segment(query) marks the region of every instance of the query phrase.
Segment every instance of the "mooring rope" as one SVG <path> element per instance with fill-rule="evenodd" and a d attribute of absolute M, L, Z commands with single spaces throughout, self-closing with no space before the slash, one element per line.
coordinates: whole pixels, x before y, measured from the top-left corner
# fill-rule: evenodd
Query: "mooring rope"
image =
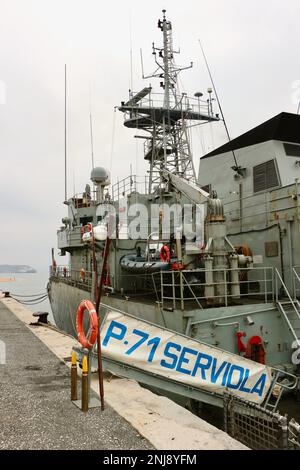
<path fill-rule="evenodd" d="M 21 300 L 13 296 L 15 295 L 11 294 L 10 297 L 19 303 L 25 305 L 36 305 L 45 301 L 48 296 L 48 294 L 44 294 L 41 296 L 40 297 L 23 300 Z"/>

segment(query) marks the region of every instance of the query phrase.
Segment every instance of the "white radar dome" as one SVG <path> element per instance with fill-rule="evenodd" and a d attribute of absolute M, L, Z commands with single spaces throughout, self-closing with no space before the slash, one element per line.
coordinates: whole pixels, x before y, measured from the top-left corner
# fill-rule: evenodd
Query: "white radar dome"
<path fill-rule="evenodd" d="M 96 185 L 107 185 L 110 183 L 109 179 L 109 173 L 105 168 L 101 167 L 95 167 L 91 172 L 91 181 Z"/>

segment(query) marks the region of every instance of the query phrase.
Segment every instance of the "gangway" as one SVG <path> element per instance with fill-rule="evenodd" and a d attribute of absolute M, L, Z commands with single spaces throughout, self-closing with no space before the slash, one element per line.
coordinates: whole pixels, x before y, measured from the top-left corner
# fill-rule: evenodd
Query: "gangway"
<path fill-rule="evenodd" d="M 284 391 L 290 391 L 296 388 L 298 383 L 298 378 L 293 374 L 257 363 L 238 355 L 225 351 L 184 335 L 110 307 L 102 305 L 101 312 L 106 311 L 101 326 L 101 342 L 103 366 L 103 370 L 124 378 L 131 379 L 155 389 L 176 394 L 191 399 L 223 408 L 223 394 L 229 391 L 240 398 L 257 403 L 266 409 L 275 410 Z M 89 356 L 91 369 L 97 369 L 97 352 L 94 348 L 91 352 L 78 346 L 74 347 L 80 363 L 85 355 Z"/>

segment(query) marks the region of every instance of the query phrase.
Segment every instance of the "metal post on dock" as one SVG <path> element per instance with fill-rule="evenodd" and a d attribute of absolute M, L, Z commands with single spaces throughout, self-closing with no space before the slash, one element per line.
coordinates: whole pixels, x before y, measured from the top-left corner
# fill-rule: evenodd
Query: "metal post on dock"
<path fill-rule="evenodd" d="M 77 360 L 76 353 L 74 350 L 72 353 L 71 376 L 71 401 L 73 401 L 77 400 Z"/>
<path fill-rule="evenodd" d="M 91 350 L 89 350 L 87 358 L 88 368 L 88 403 L 90 406 L 90 397 L 91 381 L 92 357 L 92 355 Z"/>
<path fill-rule="evenodd" d="M 89 393 L 88 390 L 88 364 L 87 357 L 85 356 L 83 357 L 82 368 L 82 393 L 81 404 L 81 408 L 83 412 L 87 412 L 88 410 Z"/>

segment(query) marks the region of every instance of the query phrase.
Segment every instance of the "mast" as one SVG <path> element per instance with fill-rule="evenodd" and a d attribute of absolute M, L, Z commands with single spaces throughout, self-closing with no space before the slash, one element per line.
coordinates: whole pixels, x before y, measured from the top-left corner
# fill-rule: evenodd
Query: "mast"
<path fill-rule="evenodd" d="M 191 99 L 184 93 L 180 94 L 177 77 L 181 71 L 192 68 L 193 63 L 186 67 L 179 67 L 175 64 L 174 55 L 180 53 L 173 48 L 172 22 L 166 19 L 166 10 L 163 10 L 163 18 L 158 20 L 158 28 L 162 31 L 163 47 L 156 47 L 152 43 L 152 52 L 157 68 L 151 75 L 142 78 L 158 78 L 163 89 L 163 100 L 161 94 L 152 93 L 152 87 L 148 86 L 136 94 L 131 91 L 128 102 L 122 102 L 119 110 L 125 113 L 125 126 L 148 132 L 151 136 L 136 136 L 145 138 L 144 149 L 144 157 L 149 163 L 149 193 L 163 189 L 163 178 L 162 174 L 164 170 L 182 177 L 189 181 L 196 182 L 196 175 L 188 136 L 187 121 L 191 120 L 202 121 L 215 121 L 219 118 L 212 114 L 205 100 L 200 104 L 199 98 L 193 106 Z"/>
<path fill-rule="evenodd" d="M 172 27 L 171 22 L 167 21 L 165 16 L 166 10 L 163 10 L 163 21 L 159 20 L 158 26 L 163 33 L 163 52 L 164 74 L 164 107 L 169 110 L 170 106 L 170 89 L 172 86 L 170 73 L 172 65 L 173 54 L 172 39 Z"/>
<path fill-rule="evenodd" d="M 65 63 L 64 90 L 64 163 L 65 183 L 65 203 L 67 200 L 67 68 Z"/>

